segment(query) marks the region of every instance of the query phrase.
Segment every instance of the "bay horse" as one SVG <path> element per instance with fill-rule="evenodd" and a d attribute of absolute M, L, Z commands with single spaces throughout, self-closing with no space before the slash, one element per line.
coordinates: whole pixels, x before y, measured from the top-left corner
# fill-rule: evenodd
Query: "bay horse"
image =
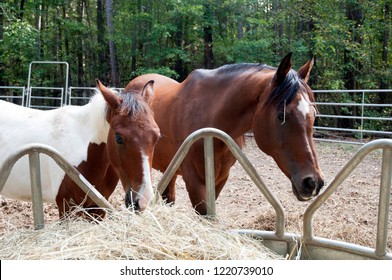
<path fill-rule="evenodd" d="M 0 166 L 8 155 L 13 153 L 18 147 L 30 143 L 39 143 L 48 145 L 56 149 L 107 199 L 112 194 L 120 179 L 125 191 L 125 203 L 127 207 L 131 205 L 140 210 L 144 210 L 153 196 L 153 192 L 151 180 L 151 169 L 154 147 L 160 135 L 159 128 L 154 120 L 153 115 L 148 103 L 154 92 L 153 81 L 147 81 L 140 91 L 131 90 L 125 93 L 114 92 L 97 80 L 97 92 L 86 106 L 66 106 L 48 111 L 43 111 L 19 106 L 0 100 Z M 72 205 L 80 205 L 92 214 L 104 217 L 105 213 L 102 209 L 98 209 L 92 200 L 48 157 L 44 155 L 41 157 L 43 201 L 51 203 L 57 203 L 60 218 L 70 211 Z M 31 191 L 27 157 L 22 157 L 15 165 L 1 193 L 4 196 L 18 200 L 31 201 Z"/>
<path fill-rule="evenodd" d="M 244 134 L 252 129 L 258 147 L 266 154 L 272 156 L 278 166 L 291 181 L 293 192 L 299 201 L 308 200 L 317 195 L 324 184 L 323 175 L 319 166 L 312 133 L 316 112 L 313 93 L 307 83 L 313 64 L 313 58 L 296 72 L 292 67 L 292 53 L 288 53 L 282 60 L 277 68 L 261 64 L 236 64 L 223 66 L 214 70 L 194 70 L 181 84 L 167 77 L 155 74 L 147 74 L 135 78 L 126 86 L 126 90 L 139 89 L 149 80 L 155 80 L 155 94 L 150 105 L 161 132 L 161 136 L 155 148 L 153 163 L 153 168 L 164 172 L 178 149 L 186 137 L 195 130 L 206 127 L 212 127 L 222 130 L 231 136 L 242 149 L 244 142 Z M 206 194 L 204 166 L 203 141 L 201 140 L 193 145 L 180 167 L 163 194 L 163 198 L 170 202 L 175 202 L 175 181 L 177 175 L 182 175 L 192 204 L 196 211 L 204 216 L 207 212 L 206 205 Z M 228 178 L 230 169 L 236 161 L 234 157 L 222 141 L 214 139 L 216 196 L 217 199 Z"/>

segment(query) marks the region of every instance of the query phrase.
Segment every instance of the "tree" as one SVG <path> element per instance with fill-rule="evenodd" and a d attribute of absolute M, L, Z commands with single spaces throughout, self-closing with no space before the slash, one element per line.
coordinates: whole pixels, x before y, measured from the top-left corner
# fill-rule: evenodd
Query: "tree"
<path fill-rule="evenodd" d="M 16 62 L 26 69 L 30 60 L 66 60 L 71 67 L 71 84 L 76 86 L 93 85 L 96 76 L 114 86 L 123 86 L 131 77 L 150 72 L 158 72 L 182 81 L 195 68 L 213 68 L 227 63 L 252 62 L 276 65 L 285 53 L 291 51 L 295 52 L 294 68 L 296 69 L 313 55 L 317 57 L 310 83 L 316 89 L 388 88 L 392 87 L 390 45 L 391 15 L 390 0 L 373 1 L 367 0 L 329 0 L 325 1 L 307 0 L 180 0 L 127 0 L 109 1 L 99 0 L 44 0 L 36 1 L 14 0 L 3 0 L 0 4 L 0 66 L 3 70 L 0 77 L 0 82 L 10 84 L 27 80 L 25 70 L 12 69 Z M 42 79 L 49 81 L 62 73 L 43 73 Z M 381 94 L 378 102 L 387 101 L 391 94 Z"/>
<path fill-rule="evenodd" d="M 112 85 L 116 87 L 120 86 L 119 80 L 120 81 L 119 71 L 118 66 L 116 50 L 115 45 L 114 38 L 115 32 L 114 34 L 113 12 L 113 1 L 111 0 L 106 0 L 106 11 L 107 23 L 109 38 L 110 63 L 111 69 L 111 75 Z"/>
<path fill-rule="evenodd" d="M 206 2 L 204 5 L 204 23 L 203 27 L 204 43 L 204 68 L 209 69 L 210 69 L 214 68 L 215 64 L 213 50 L 213 21 L 212 8 L 210 4 L 211 3 Z"/>

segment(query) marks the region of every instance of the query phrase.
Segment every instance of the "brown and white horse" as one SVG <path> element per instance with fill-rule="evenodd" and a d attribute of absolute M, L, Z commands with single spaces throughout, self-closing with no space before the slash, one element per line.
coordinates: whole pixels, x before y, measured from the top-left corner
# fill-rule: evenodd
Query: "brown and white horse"
<path fill-rule="evenodd" d="M 55 148 L 107 199 L 113 192 L 120 179 L 126 193 L 125 202 L 127 206 L 132 205 L 141 210 L 145 209 L 153 196 L 151 177 L 151 169 L 154 147 L 160 135 L 159 128 L 154 120 L 153 115 L 148 103 L 153 94 L 153 81 L 147 81 L 140 91 L 132 90 L 123 94 L 117 93 L 107 88 L 97 81 L 97 85 L 100 92 L 95 94 L 86 106 L 66 106 L 58 109 L 47 111 L 36 110 L 0 101 L 0 166 L 8 155 L 20 146 L 31 143 L 42 143 Z M 41 159 L 42 177 L 42 188 L 44 201 L 57 204 L 60 218 L 69 211 L 71 206 L 77 204 L 89 209 L 91 213 L 103 216 L 105 212 L 100 209 L 95 209 L 96 205 L 51 159 L 43 155 Z M 7 197 L 20 200 L 31 201 L 31 191 L 27 158 L 23 157 L 15 165 L 1 193 Z"/>
<path fill-rule="evenodd" d="M 213 127 L 225 131 L 242 147 L 244 143 L 244 135 L 248 130 L 253 130 L 256 142 L 261 150 L 272 157 L 283 172 L 291 181 L 293 192 L 299 200 L 307 200 L 318 194 L 324 184 L 322 172 L 320 170 L 312 135 L 312 131 L 316 113 L 313 94 L 307 83 L 314 60 L 309 61 L 297 72 L 291 69 L 291 53 L 283 58 L 278 68 L 257 64 L 241 64 L 227 65 L 214 70 L 195 70 L 181 83 L 158 74 L 148 74 L 136 78 L 127 85 L 126 90 L 139 89 L 149 80 L 155 80 L 155 93 L 151 106 L 162 136 L 155 147 L 153 167 L 161 171 L 165 171 L 171 160 L 185 138 L 195 130 L 206 127 Z M 206 214 L 206 195 L 203 150 L 203 140 L 193 145 L 176 174 L 183 176 L 192 204 L 198 213 Z M 228 179 L 230 169 L 235 162 L 235 158 L 220 140 L 214 139 L 215 156 L 216 198 Z M 163 195 L 169 203 L 175 201 L 175 175 Z"/>

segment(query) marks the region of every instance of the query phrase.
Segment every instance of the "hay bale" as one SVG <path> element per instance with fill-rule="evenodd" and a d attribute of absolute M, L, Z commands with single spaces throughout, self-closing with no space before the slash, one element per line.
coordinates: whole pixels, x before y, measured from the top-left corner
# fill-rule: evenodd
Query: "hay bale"
<path fill-rule="evenodd" d="M 193 213 L 176 207 L 169 207 L 162 205 L 156 205 L 141 214 L 136 214 L 126 209 L 121 209 L 117 212 L 110 212 L 103 221 L 89 222 L 74 215 L 70 218 L 47 225 L 42 230 L 24 229 L 17 229 L 10 224 L 0 238 L 0 259 L 27 259 L 31 260 L 66 259 L 100 260 L 115 259 L 135 259 L 139 260 L 152 259 L 158 260 L 189 259 L 207 260 L 214 259 L 282 259 L 282 257 L 269 250 L 259 242 L 246 236 L 231 233 L 221 228 L 218 223 L 212 222 Z M 78 214 L 83 209 L 76 209 L 74 214 Z"/>

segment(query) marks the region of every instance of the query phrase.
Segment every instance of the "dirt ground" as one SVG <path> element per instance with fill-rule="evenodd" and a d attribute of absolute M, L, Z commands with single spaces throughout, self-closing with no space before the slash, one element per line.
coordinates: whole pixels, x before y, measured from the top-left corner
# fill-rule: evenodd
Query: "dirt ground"
<path fill-rule="evenodd" d="M 371 247 L 375 247 L 379 190 L 381 167 L 381 151 L 375 151 L 367 157 L 316 213 L 314 220 L 314 234 L 317 236 L 349 242 Z M 273 209 L 238 163 L 233 168 L 230 177 L 217 202 L 217 212 L 218 222 L 229 229 L 246 229 L 275 230 L 275 214 Z M 257 147 L 252 137 L 247 137 L 247 144 L 244 151 L 266 184 L 280 201 L 284 208 L 286 215 L 286 232 L 302 233 L 302 218 L 306 208 L 311 202 L 298 202 L 292 192 L 291 185 L 289 181 L 278 168 L 272 159 L 261 152 Z M 360 146 L 356 145 L 317 142 L 316 145 L 322 170 L 325 176 L 326 183 L 328 185 L 349 159 L 353 156 Z M 11 224 L 16 228 L 33 226 L 31 203 L 15 201 L 0 196 L 0 235 Z M 182 179 L 177 179 L 177 204 L 192 210 Z M 58 213 L 55 205 L 46 204 L 44 207 L 46 223 L 58 219 Z M 119 186 L 109 201 L 116 207 L 123 207 L 123 189 Z M 388 250 L 392 252 L 392 217 L 389 216 L 389 229 Z M 154 183 L 161 177 L 160 173 L 153 171 Z"/>

